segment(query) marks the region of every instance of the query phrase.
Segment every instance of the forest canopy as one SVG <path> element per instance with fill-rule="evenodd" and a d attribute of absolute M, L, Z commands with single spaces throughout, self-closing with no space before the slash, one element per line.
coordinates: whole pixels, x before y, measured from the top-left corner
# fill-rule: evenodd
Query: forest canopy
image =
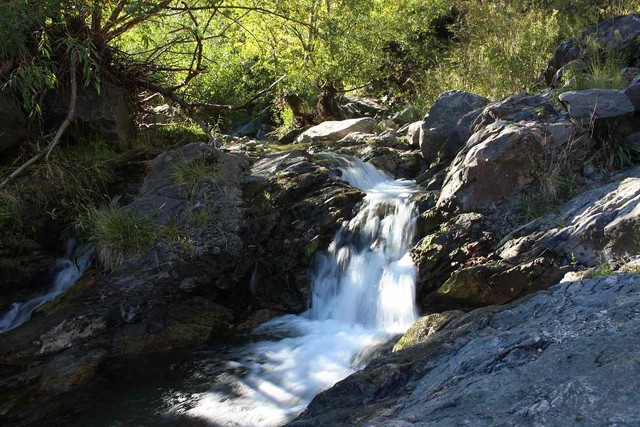
<path fill-rule="evenodd" d="M 283 1 L 249 0 L 7 0 L 0 5 L 0 55 L 2 90 L 11 90 L 29 113 L 38 115 L 43 93 L 69 81 L 67 74 L 75 56 L 81 84 L 99 89 L 103 81 L 177 95 L 190 106 L 217 109 L 242 105 L 281 77 L 273 91 L 281 121 L 293 121 L 293 115 L 312 110 L 323 89 L 397 98 L 423 108 L 441 92 L 450 88 L 465 89 L 493 98 L 535 87 L 544 63 L 559 41 L 589 24 L 637 9 L 637 1 L 528 0 L 496 1 L 394 0 L 291 0 Z"/>

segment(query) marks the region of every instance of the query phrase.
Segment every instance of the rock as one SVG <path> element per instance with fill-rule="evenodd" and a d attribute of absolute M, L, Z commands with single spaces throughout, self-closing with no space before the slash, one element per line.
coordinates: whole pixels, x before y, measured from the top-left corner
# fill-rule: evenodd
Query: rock
<path fill-rule="evenodd" d="M 571 117 L 579 123 L 585 125 L 604 119 L 610 119 L 620 117 L 635 112 L 634 106 L 623 90 L 604 89 L 590 89 L 581 91 L 573 91 L 562 93 L 559 98 L 561 103 L 565 105 Z"/>
<path fill-rule="evenodd" d="M 640 68 L 632 67 L 627 67 L 623 69 L 622 69 L 620 73 L 620 74 L 626 82 L 627 84 L 631 84 L 632 83 L 639 77 L 640 77 Z"/>
<path fill-rule="evenodd" d="M 1 154 L 15 147 L 22 142 L 28 137 L 27 118 L 20 108 L 12 98 L 4 93 L 0 93 L 0 154 Z"/>
<path fill-rule="evenodd" d="M 564 260 L 566 265 L 578 263 L 592 268 L 602 261 L 613 262 L 621 257 L 629 257 L 638 253 L 640 248 L 636 230 L 640 222 L 640 167 L 628 172 L 628 177 L 619 182 L 615 182 L 583 193 L 566 203 L 557 214 L 552 214 L 536 220 L 518 229 L 505 238 L 498 249 L 501 258 L 508 261 L 517 260 L 521 262 L 534 259 L 544 254 Z"/>
<path fill-rule="evenodd" d="M 635 337 L 640 333 L 638 306 L 640 302 L 640 275 L 619 275 L 580 282 L 565 283 L 506 306 L 497 306 L 480 309 L 454 319 L 424 342 L 404 350 L 380 357 L 366 367 L 317 396 L 302 415 L 289 425 L 297 427 L 325 425 L 338 426 L 364 425 L 379 426 L 429 425 L 434 426 L 475 425 L 582 425 L 586 426 L 619 425 L 635 425 L 640 418 L 640 407 L 634 403 L 640 400 L 640 368 L 636 361 L 640 343 Z"/>
<path fill-rule="evenodd" d="M 384 132 L 394 132 L 398 130 L 399 129 L 399 125 L 395 122 L 393 120 L 387 119 L 383 119 L 379 124 L 379 128 Z"/>
<path fill-rule="evenodd" d="M 420 112 L 414 108 L 410 107 L 402 110 L 394 114 L 390 119 L 401 126 L 407 124 L 415 122 L 420 119 Z"/>
<path fill-rule="evenodd" d="M 75 125 L 71 132 L 86 139 L 100 139 L 114 145 L 125 147 L 130 141 L 134 130 L 133 115 L 130 109 L 129 96 L 124 90 L 110 85 L 103 85 L 99 95 L 93 87 L 85 88 L 79 88 L 77 98 Z M 61 89 L 55 93 L 51 93 L 45 100 L 46 109 L 45 121 L 51 128 L 57 128 L 67 116 L 70 96 L 67 89 Z"/>
<path fill-rule="evenodd" d="M 436 162 L 445 148 L 447 140 L 455 128 L 459 120 L 466 114 L 487 104 L 488 100 L 468 92 L 460 91 L 450 91 L 444 93 L 438 98 L 424 118 L 420 140 L 420 146 L 424 159 L 431 163 Z"/>
<path fill-rule="evenodd" d="M 560 86 L 564 82 L 566 82 L 587 71 L 588 65 L 586 62 L 580 59 L 576 59 L 569 62 L 560 68 L 556 73 L 553 78 L 551 82 L 551 86 L 554 87 Z"/>
<path fill-rule="evenodd" d="M 627 97 L 633 106 L 633 107 L 636 112 L 640 112 L 640 82 L 638 82 L 630 85 L 624 92 Z"/>
<path fill-rule="evenodd" d="M 601 49 L 610 53 L 625 53 L 630 64 L 640 58 L 638 48 L 635 43 L 640 34 L 640 13 L 626 15 L 605 20 L 585 30 L 577 40 L 572 39 L 562 44 L 558 47 L 549 61 L 543 74 L 547 84 L 552 84 L 554 76 L 565 65 L 576 59 L 586 60 L 598 55 L 602 52 L 593 52 L 593 46 L 597 45 Z"/>
<path fill-rule="evenodd" d="M 147 113 L 142 116 L 142 122 L 149 125 L 165 124 L 169 123 L 177 117 L 178 113 L 173 107 L 167 104 L 162 105 L 154 106 Z"/>
<path fill-rule="evenodd" d="M 336 142 L 342 139 L 352 132 L 358 132 L 370 134 L 374 134 L 378 132 L 378 125 L 377 121 L 371 118 L 361 118 L 339 121 L 329 121 L 313 127 L 302 133 L 295 141 L 300 142 L 308 138 L 315 142 L 325 142 L 329 143 Z"/>
<path fill-rule="evenodd" d="M 375 117 L 383 114 L 388 110 L 380 102 L 379 100 L 368 97 L 344 96 L 339 99 L 340 106 L 338 107 L 340 115 L 342 119 L 353 119 L 363 117 Z"/>
<path fill-rule="evenodd" d="M 296 139 L 299 136 L 307 130 L 311 128 L 313 126 L 305 126 L 305 127 L 293 129 L 288 132 L 284 135 L 278 140 L 279 143 L 284 145 L 293 144 Z"/>
<path fill-rule="evenodd" d="M 407 130 L 407 136 L 406 134 L 407 141 L 410 147 L 420 147 L 420 142 L 422 125 L 422 121 L 418 121 L 410 124 Z"/>
<path fill-rule="evenodd" d="M 544 134 L 540 129 L 521 124 L 510 124 L 503 122 L 497 122 L 483 128 L 472 136 L 465 147 L 454 160 L 448 172 L 438 205 L 443 207 L 452 204 L 460 208 L 462 212 L 468 212 L 499 202 L 502 198 L 516 194 L 534 179 L 532 173 L 536 156 L 541 156 L 543 149 Z"/>
<path fill-rule="evenodd" d="M 542 96 L 525 93 L 521 93 L 506 98 L 498 102 L 488 105 L 477 118 L 473 124 L 472 132 L 476 132 L 482 128 L 498 121 L 513 122 L 542 122 L 556 117 L 557 113 L 556 109 L 548 98 Z"/>
<path fill-rule="evenodd" d="M 567 272 L 567 268 L 558 268 L 549 260 L 542 257 L 530 262 L 510 267 L 499 262 L 495 265 L 491 264 L 464 268 L 458 271 L 441 287 L 437 291 L 437 305 L 444 307 L 460 307 L 473 308 L 497 304 L 504 304 L 533 291 L 545 289 L 559 282 Z"/>
<path fill-rule="evenodd" d="M 29 239 L 25 238 L 18 241 L 10 239 L 2 239 L 0 246 L 0 313 L 4 312 L 9 305 L 17 300 L 27 300 L 42 292 L 48 284 L 50 267 L 56 256 L 47 251 L 37 243 Z"/>
<path fill-rule="evenodd" d="M 272 131 L 271 105 L 261 111 L 248 122 L 236 129 L 230 134 L 234 137 L 254 137 L 262 140 L 266 132 Z"/>
<path fill-rule="evenodd" d="M 439 313 L 429 314 L 418 319 L 400 339 L 394 346 L 392 351 L 396 352 L 420 343 L 425 341 L 432 335 L 441 329 L 453 319 L 465 313 L 463 311 L 456 310 Z"/>
<path fill-rule="evenodd" d="M 436 210 L 430 210 L 420 216 L 418 225 L 422 235 L 427 234 L 415 246 L 410 254 L 418 270 L 418 274 L 416 282 L 416 300 L 419 307 L 423 310 L 433 309 L 437 302 L 434 298 L 434 292 L 448 280 L 455 271 L 463 267 L 468 263 L 473 263 L 474 259 L 483 258 L 489 255 L 493 249 L 495 242 L 494 237 L 487 229 L 483 215 L 476 213 L 465 213 L 443 223 Z"/>
<path fill-rule="evenodd" d="M 342 183 L 330 164 L 303 151 L 296 151 L 267 156 L 253 165 L 243 156 L 225 153 L 205 144 L 192 144 L 162 154 L 149 163 L 149 171 L 135 200 L 124 208 L 138 215 L 146 215 L 158 226 L 173 224 L 175 236 L 161 240 L 146 252 L 125 262 L 121 268 L 94 281 L 82 279 L 67 293 L 40 310 L 34 318 L 20 327 L 0 335 L 0 389 L 3 399 L 0 423 L 43 417 L 48 411 L 33 409 L 54 406 L 64 400 L 59 396 L 91 382 L 112 359 L 139 354 L 160 352 L 217 341 L 236 331 L 235 324 L 244 322 L 251 312 L 299 313 L 306 310 L 310 292 L 309 264 L 316 251 L 324 251 L 342 222 L 349 219 L 365 194 Z M 194 161 L 207 161 L 212 170 L 188 183 L 176 183 L 175 170 Z"/>

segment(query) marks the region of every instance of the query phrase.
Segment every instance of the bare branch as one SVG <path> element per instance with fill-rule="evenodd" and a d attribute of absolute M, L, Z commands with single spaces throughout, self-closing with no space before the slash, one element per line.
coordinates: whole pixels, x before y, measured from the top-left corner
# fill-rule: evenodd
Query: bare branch
<path fill-rule="evenodd" d="M 70 72 L 71 76 L 71 92 L 69 109 L 66 117 L 58 129 L 54 137 L 44 150 L 41 151 L 23 164 L 10 175 L 4 181 L 0 183 L 0 189 L 7 186 L 10 182 L 25 171 L 30 166 L 42 158 L 48 159 L 52 151 L 57 145 L 67 129 L 71 124 L 75 118 L 76 112 L 77 90 L 77 76 L 78 54 L 77 52 L 73 54 L 71 62 Z"/>

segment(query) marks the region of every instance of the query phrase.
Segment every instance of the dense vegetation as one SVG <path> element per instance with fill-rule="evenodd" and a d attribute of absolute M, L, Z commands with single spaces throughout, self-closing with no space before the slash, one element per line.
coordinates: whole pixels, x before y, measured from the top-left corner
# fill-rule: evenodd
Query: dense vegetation
<path fill-rule="evenodd" d="M 294 0 L 278 2 L 259 0 L 8 0 L 0 3 L 0 81 L 2 91 L 17 100 L 30 118 L 33 138 L 0 163 L 0 182 L 29 159 L 38 159 L 25 173 L 26 179 L 0 188 L 0 228 L 4 234 L 37 236 L 51 219 L 58 225 L 76 223 L 95 207 L 108 203 L 109 189 L 118 182 L 124 158 L 133 159 L 151 143 L 175 144 L 182 138 L 204 137 L 198 127 L 224 131 L 269 106 L 282 132 L 300 123 L 332 117 L 323 100 L 345 93 L 383 97 L 391 104 L 411 104 L 423 111 L 443 90 L 465 89 L 493 99 L 521 91 L 537 89 L 544 64 L 558 43 L 590 25 L 620 14 L 638 10 L 637 0 L 512 0 L 507 2 L 488 0 Z M 100 141 L 51 141 L 57 128 L 44 124 L 46 94 L 75 85 L 100 92 L 106 84 L 125 88 L 135 106 L 157 92 L 181 110 L 187 125 L 163 127 L 161 135 L 140 134 L 138 143 L 128 147 L 112 147 Z M 605 84 L 610 84 L 606 77 L 596 76 Z"/>

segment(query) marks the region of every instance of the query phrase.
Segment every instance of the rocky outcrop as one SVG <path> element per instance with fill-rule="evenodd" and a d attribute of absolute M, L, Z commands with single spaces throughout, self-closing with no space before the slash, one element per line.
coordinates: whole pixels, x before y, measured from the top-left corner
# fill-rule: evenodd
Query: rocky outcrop
<path fill-rule="evenodd" d="M 479 96 L 463 91 L 451 91 L 443 93 L 436 101 L 426 115 L 422 124 L 420 136 L 420 146 L 422 154 L 426 161 L 433 163 L 440 159 L 452 157 L 461 146 L 450 147 L 449 144 L 456 145 L 461 142 L 458 139 L 449 141 L 449 137 L 456 127 L 459 121 L 464 115 L 485 105 L 490 101 Z"/>
<path fill-rule="evenodd" d="M 343 184 L 331 166 L 304 152 L 292 152 L 268 156 L 252 165 L 242 156 L 224 153 L 206 144 L 191 144 L 180 149 L 162 154 L 149 164 L 149 173 L 140 189 L 140 196 L 123 209 L 151 218 L 156 227 L 177 227 L 176 237 L 164 239 L 140 257 L 129 260 L 119 271 L 98 278 L 87 277 L 74 286 L 68 293 L 39 310 L 37 316 L 19 328 L 0 335 L 0 421 L 23 423 L 47 411 L 32 412 L 34 405 L 45 407 L 59 403 L 58 394 L 78 389 L 94 378 L 105 362 L 119 356 L 163 351 L 210 342 L 232 333 L 234 325 L 245 321 L 251 313 L 303 311 L 307 306 L 310 284 L 308 264 L 315 251 L 325 249 L 342 221 L 351 217 L 354 207 L 363 197 L 362 193 Z M 176 182 L 176 171 L 197 161 L 212 168 L 211 173 L 196 177 L 192 182 Z"/>
<path fill-rule="evenodd" d="M 532 260 L 544 254 L 562 259 L 565 264 L 576 263 L 592 267 L 602 261 L 612 262 L 621 257 L 627 258 L 640 252 L 640 239 L 637 232 L 640 219 L 640 169 L 637 168 L 617 178 L 621 181 L 616 181 L 598 188 L 587 191 L 576 197 L 563 206 L 558 213 L 551 214 L 530 223 L 516 230 L 504 239 L 498 250 L 502 260 Z"/>
<path fill-rule="evenodd" d="M 606 119 L 617 118 L 634 113 L 635 108 L 628 96 L 622 90 L 604 89 L 589 89 L 591 90 L 565 92 L 560 95 L 559 99 L 566 107 L 571 117 L 579 123 L 585 125 Z"/>
<path fill-rule="evenodd" d="M 585 30 L 577 40 L 572 39 L 562 44 L 558 47 L 550 60 L 543 74 L 547 84 L 552 84 L 558 71 L 571 62 L 577 60 L 587 60 L 591 57 L 595 57 L 601 54 L 600 50 L 612 53 L 612 52 L 625 53 L 631 63 L 640 59 L 640 53 L 636 41 L 640 34 L 640 13 L 636 13 L 606 20 Z M 599 50 L 594 52 L 594 47 Z"/>
<path fill-rule="evenodd" d="M 296 142 L 322 142 L 327 143 L 336 142 L 344 138 L 351 133 L 358 132 L 368 134 L 375 134 L 378 130 L 378 122 L 374 119 L 366 117 L 364 118 L 353 119 L 338 121 L 330 121 L 324 122 L 307 130 L 297 137 Z"/>
<path fill-rule="evenodd" d="M 290 426 L 398 426 L 413 425 L 446 426 L 471 424 L 479 426 L 500 425 L 536 426 L 541 425 L 634 425 L 640 423 L 640 411 L 635 402 L 640 400 L 640 369 L 636 361 L 640 343 L 635 337 L 639 334 L 640 277 L 636 275 L 622 275 L 559 285 L 510 305 L 480 309 L 454 319 L 424 342 L 398 352 L 378 358 L 363 370 L 349 377 L 315 398 L 305 412 Z"/>

